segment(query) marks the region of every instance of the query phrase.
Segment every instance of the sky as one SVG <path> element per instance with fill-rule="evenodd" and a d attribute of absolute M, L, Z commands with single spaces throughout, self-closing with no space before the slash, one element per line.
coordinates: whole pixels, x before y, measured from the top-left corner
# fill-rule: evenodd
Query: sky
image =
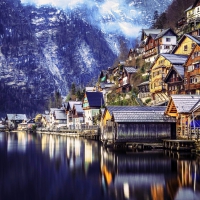
<path fill-rule="evenodd" d="M 51 5 L 64 10 L 68 10 L 68 9 L 72 10 L 78 7 L 87 7 L 88 10 L 92 10 L 96 9 L 95 12 L 92 12 L 88 14 L 89 19 L 90 17 L 90 22 L 97 25 L 100 29 L 108 33 L 112 33 L 118 31 L 120 31 L 124 35 L 128 37 L 134 35 L 132 34 L 138 35 L 142 27 L 138 25 L 134 24 L 134 23 L 133 19 L 138 17 L 139 15 L 138 9 L 137 12 L 134 6 L 134 3 L 129 4 L 125 3 L 125 0 L 99 0 L 98 3 L 96 1 L 92 0 L 21 0 L 21 3 L 26 4 L 34 4 L 37 6 L 47 5 Z M 103 15 L 103 19 L 106 19 L 106 24 L 101 21 L 100 23 L 99 20 Z"/>

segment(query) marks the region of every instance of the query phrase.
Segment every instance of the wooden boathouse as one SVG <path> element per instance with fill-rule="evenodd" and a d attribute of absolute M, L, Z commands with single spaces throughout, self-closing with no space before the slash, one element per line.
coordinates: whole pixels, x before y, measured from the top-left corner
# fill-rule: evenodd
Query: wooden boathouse
<path fill-rule="evenodd" d="M 123 144 L 127 145 L 132 143 L 133 144 L 156 143 L 162 143 L 164 139 L 176 139 L 176 118 L 165 115 L 166 106 L 162 106 L 132 106 L 130 110 L 130 108 L 126 109 L 126 106 L 120 107 L 107 107 L 111 110 L 111 119 L 106 121 L 106 125 L 104 128 L 102 140 L 108 142 L 115 144 Z"/>

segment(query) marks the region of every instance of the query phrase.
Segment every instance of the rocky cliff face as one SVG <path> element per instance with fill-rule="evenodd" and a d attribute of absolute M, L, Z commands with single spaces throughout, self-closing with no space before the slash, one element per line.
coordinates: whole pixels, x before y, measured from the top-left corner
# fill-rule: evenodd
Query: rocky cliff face
<path fill-rule="evenodd" d="M 81 7 L 71 10 L 65 11 L 51 7 L 44 6 L 40 7 L 30 6 L 23 6 L 19 0 L 1 0 L 0 5 L 0 114 L 11 113 L 26 113 L 30 115 L 43 111 L 47 104 L 48 100 L 55 90 L 59 90 L 65 97 L 73 81 L 77 85 L 84 86 L 93 78 L 97 78 L 101 69 L 105 69 L 109 66 L 111 66 L 118 55 L 120 47 L 120 41 L 129 42 L 128 38 L 118 32 L 112 32 L 105 30 L 112 20 L 121 20 L 125 22 L 127 17 L 124 13 L 120 12 L 118 16 L 111 15 L 100 15 L 92 21 L 90 12 L 97 12 L 100 0 L 92 10 L 84 9 Z M 130 1 L 128 6 L 139 6 L 138 1 Z M 101 28 L 97 25 L 94 23 L 101 23 Z M 136 17 L 132 22 L 137 23 Z M 150 23 L 150 18 L 145 23 Z M 98 17 L 99 22 L 95 21 Z"/>

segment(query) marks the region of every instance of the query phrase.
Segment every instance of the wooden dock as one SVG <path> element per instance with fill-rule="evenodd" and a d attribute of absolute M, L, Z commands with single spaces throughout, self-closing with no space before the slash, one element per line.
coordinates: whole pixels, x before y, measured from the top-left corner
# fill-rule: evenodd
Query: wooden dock
<path fill-rule="evenodd" d="M 98 127 L 94 126 L 96 127 L 91 128 L 91 127 L 87 129 L 88 128 L 82 129 L 53 129 L 39 128 L 35 131 L 38 133 L 42 134 L 55 135 L 59 135 L 73 137 L 82 137 L 88 139 L 99 140 L 100 135 L 100 131 Z"/>
<path fill-rule="evenodd" d="M 163 147 L 166 149 L 178 151 L 186 151 L 191 152 L 194 148 L 195 150 L 195 141 L 191 140 L 176 140 L 167 139 L 163 140 Z"/>

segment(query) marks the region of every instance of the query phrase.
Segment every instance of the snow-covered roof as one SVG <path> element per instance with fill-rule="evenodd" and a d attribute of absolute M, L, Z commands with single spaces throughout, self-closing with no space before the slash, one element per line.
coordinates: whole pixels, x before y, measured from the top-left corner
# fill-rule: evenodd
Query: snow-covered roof
<path fill-rule="evenodd" d="M 77 113 L 83 113 L 83 111 L 82 104 L 75 104 L 74 106 L 76 110 Z"/>
<path fill-rule="evenodd" d="M 200 95 L 187 95 L 189 94 L 185 95 L 181 94 L 182 95 L 171 95 L 171 97 L 174 103 L 178 113 L 188 113 L 192 111 L 196 106 L 199 103 L 200 99 Z"/>
<path fill-rule="evenodd" d="M 157 122 L 155 123 L 162 122 L 168 123 L 175 122 L 176 122 L 176 119 L 172 117 L 168 116 L 164 114 L 164 111 L 113 111 L 112 117 L 113 116 L 115 122 L 119 122 L 120 123 L 124 122 L 126 123 L 131 122 L 129 123 L 138 122 L 150 123 Z"/>
<path fill-rule="evenodd" d="M 66 120 L 67 118 L 65 111 L 66 110 L 56 110 L 55 113 L 55 118 L 58 120 L 62 120 L 62 119 Z"/>
<path fill-rule="evenodd" d="M 163 54 L 159 54 L 168 60 L 171 62 L 169 63 L 176 64 L 184 64 L 186 61 L 188 57 L 188 55 L 173 54 L 161 53 Z"/>
<path fill-rule="evenodd" d="M 149 85 L 149 81 L 145 81 L 145 82 L 140 83 L 138 86 Z"/>
<path fill-rule="evenodd" d="M 137 71 L 138 70 L 134 67 L 124 67 L 124 70 L 128 73 L 136 73 Z"/>
<path fill-rule="evenodd" d="M 19 120 L 27 120 L 26 114 L 7 114 L 7 119 L 10 120 L 16 120 L 14 121 Z"/>

